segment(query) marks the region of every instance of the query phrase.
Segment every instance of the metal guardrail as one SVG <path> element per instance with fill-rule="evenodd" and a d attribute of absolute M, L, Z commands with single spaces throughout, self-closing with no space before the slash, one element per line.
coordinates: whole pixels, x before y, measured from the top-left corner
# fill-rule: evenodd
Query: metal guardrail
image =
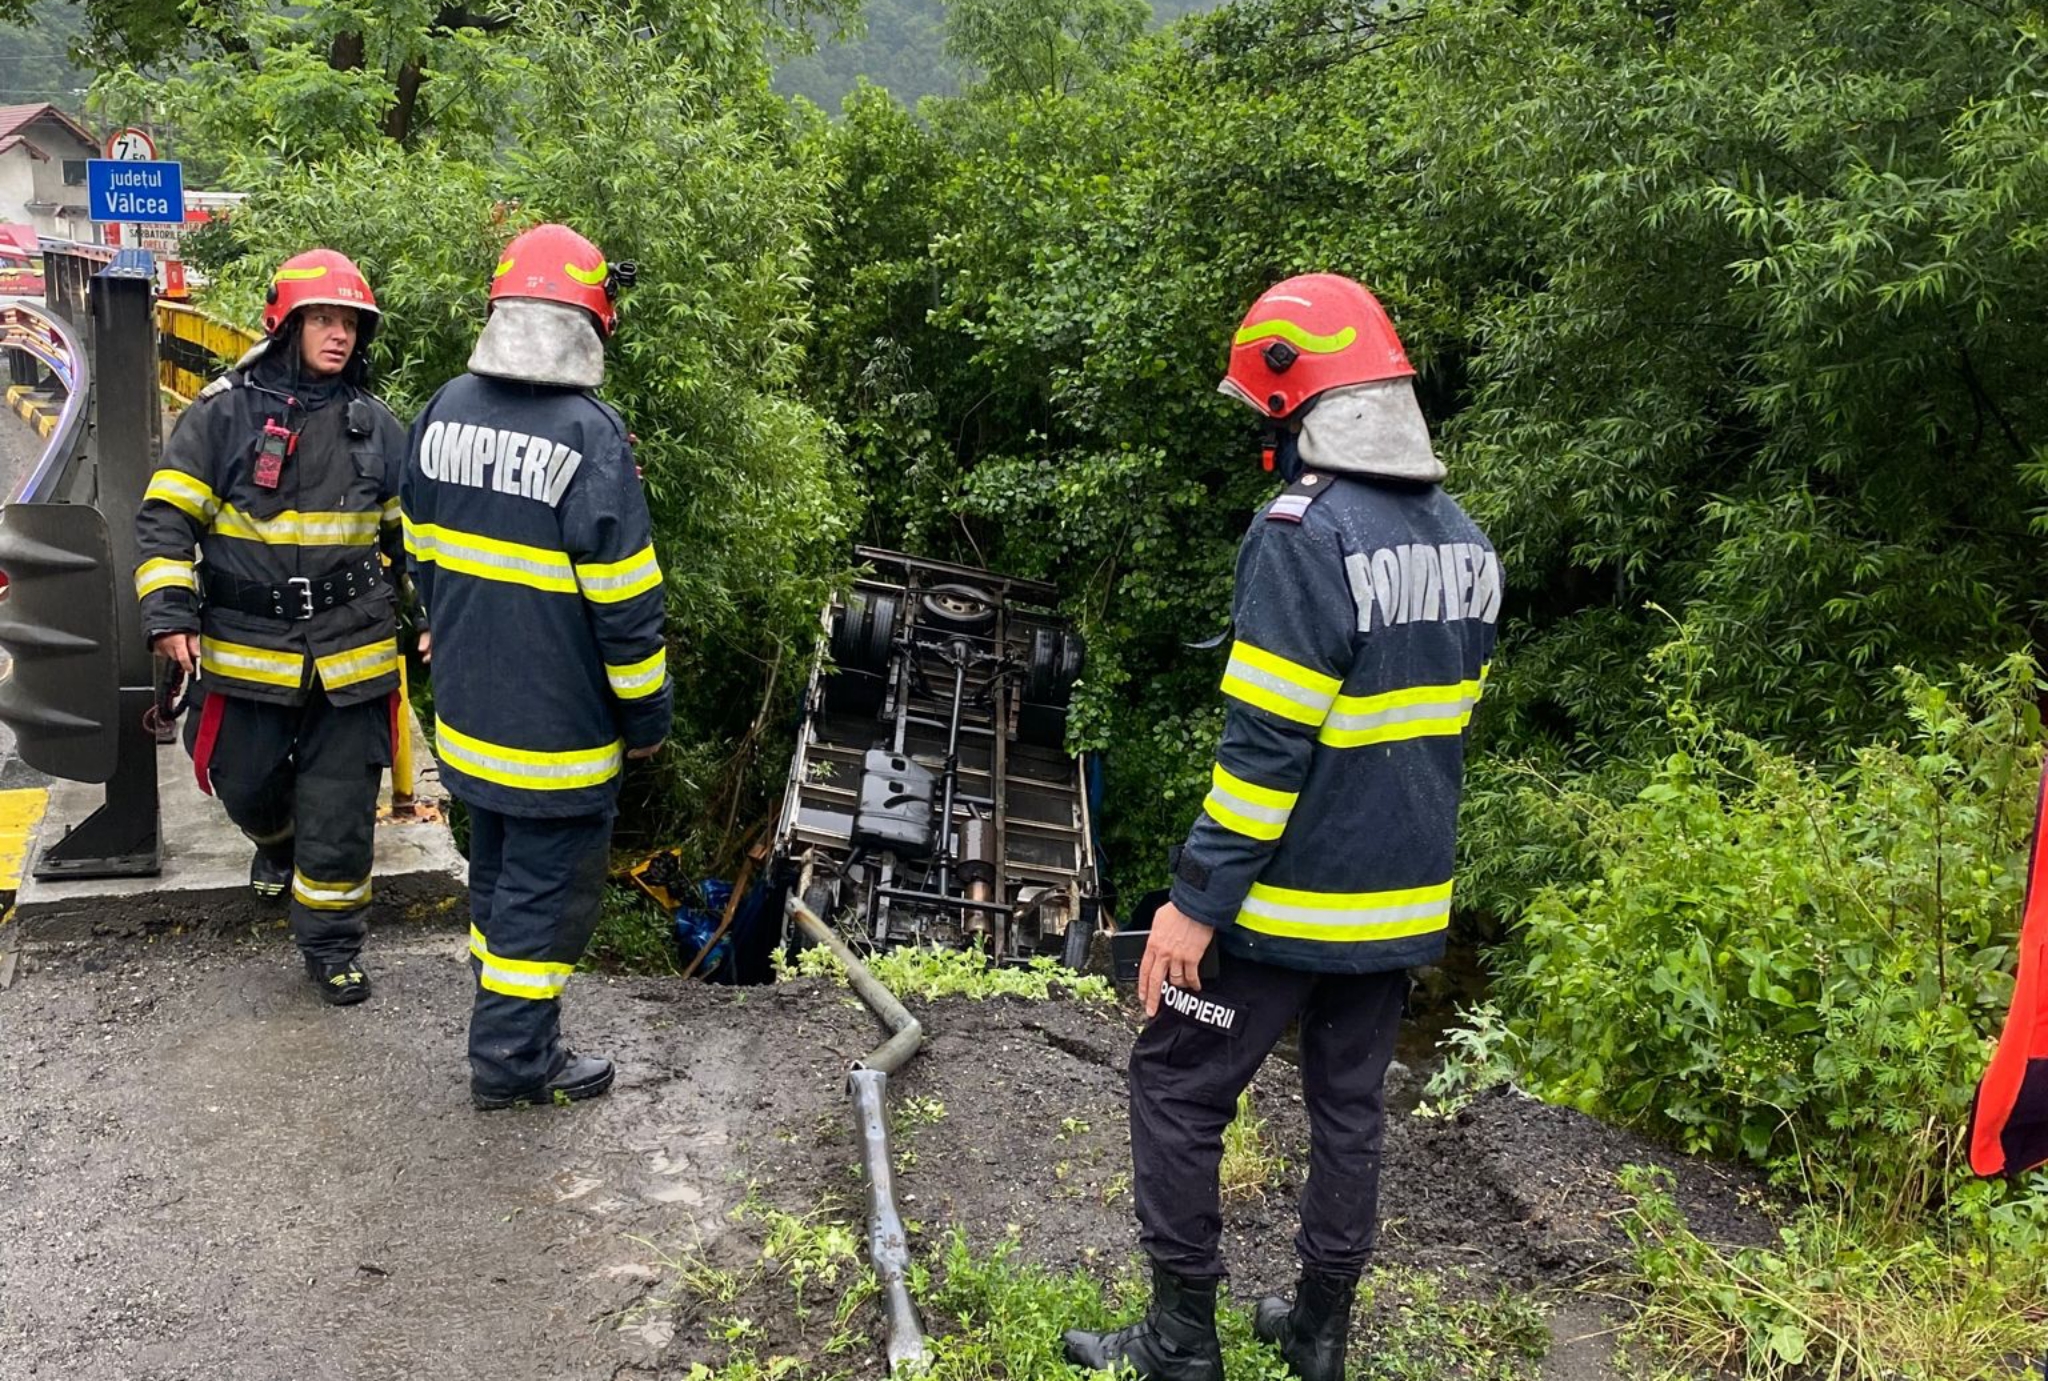
<path fill-rule="evenodd" d="M 240 359 L 260 338 L 255 332 L 223 323 L 188 305 L 161 301 L 156 304 L 160 382 L 168 394 L 187 405 L 211 379 Z"/>
<path fill-rule="evenodd" d="M 7 502 L 52 502 L 65 498 L 66 482 L 74 476 L 86 440 L 90 407 L 90 364 L 83 341 L 67 320 L 47 308 L 23 299 L 0 307 L 0 348 L 25 354 L 48 370 L 65 393 L 41 456 L 9 494 Z"/>

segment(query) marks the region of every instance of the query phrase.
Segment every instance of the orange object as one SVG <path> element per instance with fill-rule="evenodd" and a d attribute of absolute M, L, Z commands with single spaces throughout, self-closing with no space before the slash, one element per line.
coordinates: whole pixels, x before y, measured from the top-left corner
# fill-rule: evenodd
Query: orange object
<path fill-rule="evenodd" d="M 2048 808 L 2048 778 L 2044 778 L 2030 861 L 2019 948 L 2016 988 L 2001 1038 L 1974 1100 L 1969 1129 L 1970 1168 L 1980 1177 L 2017 1176 L 2048 1162 L 2048 855 L 2042 848 L 2042 827 Z"/>
<path fill-rule="evenodd" d="M 367 343 L 381 314 L 366 279 L 351 259 L 333 250 L 319 248 L 291 257 L 279 267 L 269 288 L 261 324 L 266 334 L 275 334 L 297 309 L 317 303 L 358 308 L 361 318 L 360 340 Z"/>
<path fill-rule="evenodd" d="M 1332 388 L 1411 376 L 1415 373 L 1386 311 L 1372 294 L 1355 281 L 1337 274 L 1310 274 L 1289 278 L 1271 288 L 1252 305 L 1233 339 L 1229 367 L 1220 391 L 1235 395 L 1271 419 L 1286 418 L 1313 397 Z"/>
<path fill-rule="evenodd" d="M 507 298 L 527 298 L 560 302 L 584 308 L 595 316 L 601 334 L 607 337 L 616 329 L 618 276 L 595 244 L 565 225 L 545 223 L 519 235 L 507 246 L 495 270 L 488 298 L 492 303 Z"/>

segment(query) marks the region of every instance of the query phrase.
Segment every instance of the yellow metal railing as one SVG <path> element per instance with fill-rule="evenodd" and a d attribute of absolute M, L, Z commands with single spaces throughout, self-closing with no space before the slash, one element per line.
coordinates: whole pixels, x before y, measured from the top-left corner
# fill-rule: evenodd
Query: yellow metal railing
<path fill-rule="evenodd" d="M 260 338 L 256 333 L 218 321 L 193 308 L 173 302 L 159 301 L 156 308 L 159 337 L 160 383 L 182 405 L 190 402 L 210 378 L 234 364 Z"/>

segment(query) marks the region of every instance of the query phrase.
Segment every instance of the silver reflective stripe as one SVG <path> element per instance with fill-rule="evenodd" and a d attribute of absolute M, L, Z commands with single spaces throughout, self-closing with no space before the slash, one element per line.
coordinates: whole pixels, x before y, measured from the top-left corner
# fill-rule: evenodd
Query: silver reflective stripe
<path fill-rule="evenodd" d="M 1298 518 L 1308 510 L 1313 500 L 1312 496 L 1300 495 L 1283 495 L 1271 504 L 1268 511 L 1268 516 L 1277 515 Z"/>
<path fill-rule="evenodd" d="M 1321 926 L 1374 926 L 1447 916 L 1451 908 L 1450 897 L 1385 906 L 1360 907 L 1340 909 L 1291 904 L 1260 896 L 1255 892 L 1246 899 L 1242 909 L 1244 913 L 1261 918 Z"/>
<path fill-rule="evenodd" d="M 1477 703 L 1477 695 L 1466 695 L 1445 701 L 1402 706 L 1366 713 L 1350 713 L 1335 708 L 1323 724 L 1326 731 L 1357 731 L 1423 720 L 1442 719 L 1467 715 Z"/>
<path fill-rule="evenodd" d="M 1233 657 L 1226 668 L 1225 676 L 1268 691 L 1313 713 L 1320 719 L 1335 699 L 1334 693 L 1326 694 L 1304 687 L 1282 676 L 1260 668 L 1238 657 Z"/>
<path fill-rule="evenodd" d="M 1278 827 L 1285 827 L 1293 808 L 1264 805 L 1249 801 L 1229 791 L 1219 784 L 1212 787 L 1208 799 L 1234 815 Z"/>
<path fill-rule="evenodd" d="M 460 766 L 472 766 L 502 774 L 524 778 L 557 779 L 586 777 L 593 772 L 615 769 L 619 764 L 619 752 L 615 749 L 603 757 L 587 762 L 532 763 L 476 751 L 465 745 L 456 743 L 451 736 L 443 734 L 437 745 Z"/>
<path fill-rule="evenodd" d="M 423 560 L 449 564 L 457 570 L 464 566 L 484 568 L 471 574 L 501 573 L 512 576 L 527 576 L 546 583 L 539 587 L 565 592 L 575 589 L 575 574 L 567 555 L 535 552 L 533 556 L 519 555 L 465 542 L 441 529 L 432 529 L 423 525 L 412 529 L 412 549 Z"/>
<path fill-rule="evenodd" d="M 613 691 L 623 698 L 636 698 L 636 693 L 643 694 L 659 688 L 666 680 L 668 671 L 664 660 L 644 671 L 624 675 L 607 667 L 607 676 Z"/>

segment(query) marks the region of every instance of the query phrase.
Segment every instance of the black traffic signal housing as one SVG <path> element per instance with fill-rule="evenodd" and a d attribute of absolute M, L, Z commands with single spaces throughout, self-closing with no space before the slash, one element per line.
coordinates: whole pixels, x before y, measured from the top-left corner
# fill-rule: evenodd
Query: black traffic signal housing
<path fill-rule="evenodd" d="M 0 605 L 0 645 L 13 661 L 0 686 L 0 719 L 14 730 L 19 755 L 25 763 L 54 777 L 99 784 L 113 778 L 118 757 L 120 689 L 115 577 L 106 518 L 95 508 L 80 504 L 14 503 L 0 510 L 0 570 L 7 584 Z"/>

